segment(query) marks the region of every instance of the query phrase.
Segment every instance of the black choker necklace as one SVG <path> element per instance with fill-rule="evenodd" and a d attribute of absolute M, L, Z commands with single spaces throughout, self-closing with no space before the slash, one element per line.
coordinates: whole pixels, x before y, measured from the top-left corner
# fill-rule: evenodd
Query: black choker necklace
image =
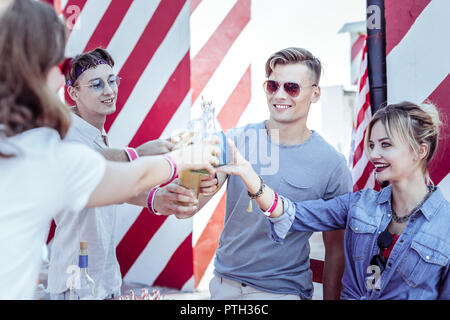
<path fill-rule="evenodd" d="M 430 188 L 428 188 L 428 191 L 422 201 L 420 201 L 408 215 L 401 217 L 398 216 L 394 210 L 392 203 L 392 200 L 391 203 L 392 219 L 397 223 L 401 224 L 409 220 L 410 217 L 422 206 L 424 202 L 428 199 L 432 192 Z"/>

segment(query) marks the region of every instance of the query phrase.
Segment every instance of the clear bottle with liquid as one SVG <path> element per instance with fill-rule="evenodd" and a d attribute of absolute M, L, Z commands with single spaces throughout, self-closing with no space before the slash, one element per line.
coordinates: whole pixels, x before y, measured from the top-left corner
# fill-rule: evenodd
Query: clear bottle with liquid
<path fill-rule="evenodd" d="M 215 115 L 215 109 L 211 101 L 202 101 L 201 105 L 202 109 L 202 114 L 201 118 L 190 121 L 189 128 L 192 133 L 191 143 L 199 142 L 206 139 L 210 139 L 217 131 Z M 200 191 L 200 185 L 202 176 L 210 174 L 206 169 L 201 169 L 199 170 L 184 170 L 180 172 L 179 181 L 179 185 L 191 190 L 193 193 L 195 198 L 198 198 Z M 187 206 L 192 205 L 184 202 L 179 202 L 179 204 Z"/>
<path fill-rule="evenodd" d="M 91 300 L 95 299 L 95 283 L 93 279 L 89 276 L 88 271 L 88 241 L 80 241 L 80 250 L 78 268 L 79 266 L 79 278 L 75 283 L 70 289 L 70 300 Z"/>

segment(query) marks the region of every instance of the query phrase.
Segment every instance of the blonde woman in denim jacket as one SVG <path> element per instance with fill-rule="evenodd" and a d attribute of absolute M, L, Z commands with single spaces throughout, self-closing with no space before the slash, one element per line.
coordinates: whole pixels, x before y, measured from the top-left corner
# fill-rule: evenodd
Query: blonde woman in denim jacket
<path fill-rule="evenodd" d="M 263 184 L 248 162 L 235 149 L 233 163 L 220 169 L 223 173 L 239 175 L 247 187 L 249 195 L 257 194 L 260 189 L 264 190 L 256 199 L 261 211 L 268 216 L 268 225 L 271 229 L 273 240 L 281 244 L 288 232 L 345 229 L 345 243 L 346 265 L 343 278 L 342 299 L 450 299 L 449 259 L 450 255 L 450 205 L 438 187 L 434 186 L 429 176 L 427 167 L 436 151 L 439 135 L 439 116 L 435 106 L 428 104 L 417 105 L 409 102 L 404 102 L 386 106 L 375 113 L 366 131 L 365 150 L 375 167 L 375 174 L 378 181 L 389 181 L 390 185 L 379 192 L 369 189 L 343 195 L 327 201 L 321 200 L 294 202 L 276 194 L 268 185 L 263 188 Z"/>

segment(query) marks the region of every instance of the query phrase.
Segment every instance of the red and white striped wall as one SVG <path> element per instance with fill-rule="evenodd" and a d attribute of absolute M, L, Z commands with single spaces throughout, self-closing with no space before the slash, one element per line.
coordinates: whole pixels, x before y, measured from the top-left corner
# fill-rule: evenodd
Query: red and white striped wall
<path fill-rule="evenodd" d="M 450 125 L 448 121 L 450 117 L 450 43 L 447 39 L 448 30 L 450 30 L 450 21 L 448 17 L 450 10 L 450 2 L 443 0 L 386 0 L 385 5 L 386 11 L 386 40 L 388 99 L 388 103 L 395 103 L 405 100 L 420 103 L 429 100 L 437 106 L 442 116 L 444 123 L 441 129 L 438 151 L 430 166 L 430 173 L 434 183 L 442 188 L 448 200 L 450 200 L 450 139 Z"/>
<path fill-rule="evenodd" d="M 116 63 L 115 70 L 122 79 L 118 97 L 116 113 L 108 117 L 105 127 L 113 147 L 136 146 L 148 140 L 169 136 L 181 128 L 185 128 L 189 119 L 198 117 L 201 112 L 199 102 L 202 96 L 214 102 L 219 128 L 225 131 L 236 125 L 251 99 L 251 81 L 250 58 L 247 48 L 248 26 L 250 20 L 251 0 L 231 0 L 227 1 L 205 0 L 62 0 L 53 2 L 57 10 L 62 12 L 71 28 L 65 56 L 70 56 L 102 46 L 111 53 Z M 128 204 L 120 206 L 115 236 L 117 244 L 117 255 L 124 281 L 148 285 L 159 285 L 185 290 L 192 290 L 199 285 L 212 261 L 223 223 L 225 197 L 222 189 L 194 219 L 180 220 L 173 217 L 162 217 L 149 214 L 148 210 Z"/>

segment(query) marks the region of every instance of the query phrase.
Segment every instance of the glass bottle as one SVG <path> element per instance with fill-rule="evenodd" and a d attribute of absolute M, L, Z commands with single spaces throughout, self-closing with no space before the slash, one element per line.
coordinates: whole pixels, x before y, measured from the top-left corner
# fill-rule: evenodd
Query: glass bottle
<path fill-rule="evenodd" d="M 201 118 L 192 120 L 190 121 L 188 130 L 192 132 L 191 143 L 199 142 L 206 139 L 210 139 L 216 132 L 215 117 L 215 110 L 211 101 L 202 101 L 201 105 L 202 109 L 202 114 Z M 199 170 L 184 170 L 180 172 L 179 181 L 179 185 L 191 190 L 193 193 L 195 198 L 198 198 L 200 191 L 200 184 L 203 175 L 209 175 L 209 172 L 205 169 L 201 169 Z M 187 206 L 192 205 L 184 202 L 178 202 L 179 204 Z"/>
<path fill-rule="evenodd" d="M 80 244 L 79 265 L 78 263 L 79 271 L 79 284 L 77 280 L 77 284 L 70 293 L 70 299 L 79 300 L 93 300 L 95 297 L 95 283 L 93 279 L 89 276 L 88 271 L 88 241 L 81 241 Z"/>

